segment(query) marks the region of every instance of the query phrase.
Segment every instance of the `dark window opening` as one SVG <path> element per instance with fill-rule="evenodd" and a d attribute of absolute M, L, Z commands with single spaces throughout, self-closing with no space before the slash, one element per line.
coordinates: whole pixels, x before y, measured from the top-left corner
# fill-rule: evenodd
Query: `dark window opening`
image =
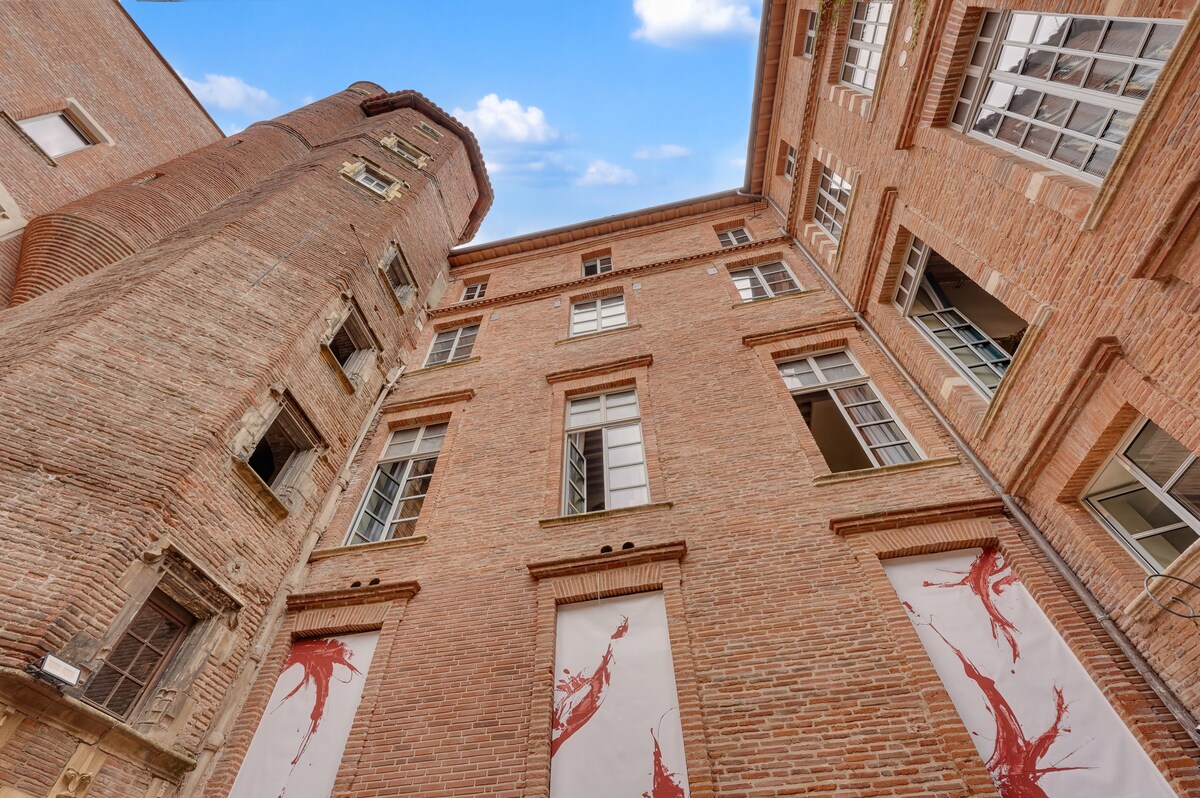
<path fill-rule="evenodd" d="M 870 468 L 874 466 L 828 391 L 819 391 L 794 397 L 801 414 L 832 473 Z"/>
<path fill-rule="evenodd" d="M 275 488 L 286 466 L 299 452 L 310 448 L 306 437 L 289 415 L 285 408 L 271 425 L 250 454 L 247 462 L 251 469 L 270 487 Z"/>

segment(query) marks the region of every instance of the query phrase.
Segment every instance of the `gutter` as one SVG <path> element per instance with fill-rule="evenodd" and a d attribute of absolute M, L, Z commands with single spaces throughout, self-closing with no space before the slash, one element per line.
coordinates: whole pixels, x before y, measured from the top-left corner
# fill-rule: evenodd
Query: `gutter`
<path fill-rule="evenodd" d="M 750 192 L 754 170 L 754 155 L 758 129 L 758 121 L 762 103 L 762 86 L 766 64 L 766 49 L 773 0 L 763 0 L 763 7 L 761 15 L 755 77 L 752 92 L 752 102 L 749 131 L 747 141 L 746 166 L 742 191 Z"/>

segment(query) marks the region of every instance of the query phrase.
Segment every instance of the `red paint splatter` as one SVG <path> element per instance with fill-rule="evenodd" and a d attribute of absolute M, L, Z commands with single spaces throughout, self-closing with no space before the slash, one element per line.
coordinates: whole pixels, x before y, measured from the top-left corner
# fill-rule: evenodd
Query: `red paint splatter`
<path fill-rule="evenodd" d="M 344 642 L 333 638 L 315 638 L 296 641 L 284 665 L 284 672 L 296 665 L 303 667 L 303 677 L 300 683 L 281 699 L 277 708 L 297 694 L 307 685 L 312 684 L 316 694 L 310 717 L 310 725 L 291 764 L 296 766 L 323 718 L 335 667 L 341 665 L 350 671 L 350 676 L 345 681 L 350 681 L 355 674 L 362 675 L 351 663 L 352 652 Z"/>
<path fill-rule="evenodd" d="M 995 605 L 993 595 L 998 596 L 1008 587 L 1016 583 L 1016 578 L 995 547 L 984 547 L 966 572 L 956 571 L 951 573 L 961 574 L 963 578 L 955 582 L 944 583 L 924 582 L 922 586 L 942 588 L 968 587 L 979 599 L 989 617 L 993 639 L 998 640 L 1001 633 L 1010 646 L 1014 664 L 1019 658 L 1019 650 L 1016 638 L 1017 628 Z"/>
<path fill-rule="evenodd" d="M 651 733 L 653 744 L 653 778 L 651 790 L 643 793 L 642 798 L 686 798 L 686 794 L 682 785 L 677 780 L 677 775 L 668 769 L 664 763 L 661 748 L 656 736 L 652 728 Z"/>
<path fill-rule="evenodd" d="M 610 667 L 613 660 L 613 649 L 612 642 L 625 636 L 629 626 L 629 618 L 622 615 L 622 621 L 610 637 L 610 643 L 600 662 L 590 676 L 582 672 L 571 676 L 569 669 L 563 669 L 564 677 L 556 684 L 556 691 L 563 695 L 555 701 L 552 713 L 552 730 L 551 753 L 552 757 L 566 740 L 585 725 L 596 713 L 602 705 L 611 681 Z"/>
<path fill-rule="evenodd" d="M 994 750 L 985 765 L 991 774 L 1003 798 L 1050 798 L 1038 783 L 1048 773 L 1085 769 L 1081 767 L 1038 766 L 1061 734 L 1071 731 L 1064 724 L 1068 708 L 1061 688 L 1054 686 L 1055 702 L 1055 719 L 1048 729 L 1031 740 L 1027 738 L 1012 707 L 1000 692 L 994 680 L 982 674 L 975 665 L 930 622 L 930 627 L 953 651 L 962 665 L 965 673 L 979 688 L 983 694 L 986 705 L 996 724 Z"/>

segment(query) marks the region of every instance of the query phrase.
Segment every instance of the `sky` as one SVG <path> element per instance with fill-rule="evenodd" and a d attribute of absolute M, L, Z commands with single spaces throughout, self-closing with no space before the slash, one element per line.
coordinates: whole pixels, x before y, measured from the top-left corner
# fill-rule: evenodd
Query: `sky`
<path fill-rule="evenodd" d="M 750 116 L 760 5 L 756 0 L 453 0 L 419 3 L 403 0 L 121 0 L 126 9 L 227 134 L 339 91 L 359 80 L 374 81 L 389 90 L 416 89 L 468 125 L 479 139 L 496 197 L 474 244 L 742 186 Z"/>

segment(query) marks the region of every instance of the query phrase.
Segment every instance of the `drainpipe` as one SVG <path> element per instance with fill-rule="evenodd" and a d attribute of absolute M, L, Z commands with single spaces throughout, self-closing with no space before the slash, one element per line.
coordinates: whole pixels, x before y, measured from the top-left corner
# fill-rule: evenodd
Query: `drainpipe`
<path fill-rule="evenodd" d="M 987 485 L 1002 501 L 1007 511 L 1050 562 L 1137 671 L 1184 729 L 1194 744 L 1200 747 L 1200 728 L 1195 717 L 1164 681 L 1132 642 L 1111 618 L 1101 603 L 1046 538 L 1038 527 L 963 438 L 904 366 L 897 359 L 862 313 L 856 311 L 852 303 L 800 241 L 782 227 L 779 231 L 791 240 L 831 291 L 838 298 L 896 371 L 934 416 Z M 738 191 L 739 196 L 767 201 L 783 219 L 787 217 L 770 197 Z"/>
<path fill-rule="evenodd" d="M 309 527 L 297 562 L 284 578 L 259 628 L 259 632 L 238 675 L 226 692 L 227 702 L 210 728 L 197 759 L 197 764 L 185 780 L 179 794 L 180 798 L 198 795 L 217 754 L 224 747 L 226 733 L 241 709 L 241 700 L 258 674 L 262 662 L 270 648 L 286 609 L 286 598 L 301 585 L 307 566 L 309 556 L 332 519 L 338 502 L 348 486 L 348 474 L 366 437 L 384 402 L 404 372 L 405 367 L 401 365 L 390 371 L 347 454 L 344 464 L 335 477 L 334 483 L 315 522 Z"/>

